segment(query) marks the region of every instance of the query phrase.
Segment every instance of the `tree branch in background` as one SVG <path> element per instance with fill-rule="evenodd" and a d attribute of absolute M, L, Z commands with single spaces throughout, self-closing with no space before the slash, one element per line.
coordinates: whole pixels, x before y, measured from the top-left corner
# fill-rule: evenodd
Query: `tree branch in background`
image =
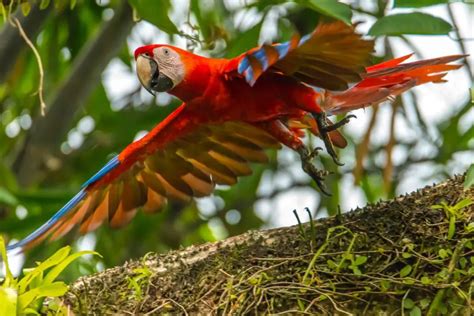
<path fill-rule="evenodd" d="M 2 30 L 0 32 L 0 62 L 0 83 L 5 81 L 9 73 L 15 64 L 15 61 L 27 45 L 25 41 L 20 35 L 17 28 L 9 23 L 5 23 Z M 26 35 L 30 38 L 36 38 L 42 28 L 42 26 L 47 19 L 51 11 L 53 6 L 51 5 L 41 11 L 36 3 L 34 4 L 29 14 L 25 17 L 22 13 L 20 8 L 18 8 L 16 13 L 11 17 L 14 22 L 17 19 L 23 28 Z"/>
<path fill-rule="evenodd" d="M 473 254 L 474 232 L 468 225 L 474 220 L 474 206 L 467 206 L 466 199 L 474 199 L 474 188 L 464 189 L 462 175 L 386 202 L 381 202 L 338 216 L 296 226 L 247 233 L 218 242 L 195 246 L 161 255 L 152 254 L 98 274 L 81 278 L 71 285 L 65 300 L 76 314 L 162 314 L 265 314 L 284 313 L 329 315 L 336 314 L 364 314 L 368 311 L 392 314 L 409 314 L 414 308 L 438 314 L 444 309 L 450 312 L 467 313 L 474 307 L 471 295 L 472 277 L 467 272 L 472 265 L 468 260 Z M 431 207 L 444 201 L 451 206 L 458 204 L 456 212 Z M 442 302 L 435 303 L 441 292 Z"/>
<path fill-rule="evenodd" d="M 127 1 L 122 1 L 115 11 L 113 18 L 104 24 L 97 36 L 89 41 L 79 54 L 73 64 L 69 75 L 59 87 L 56 92 L 48 101 L 50 107 L 45 116 L 37 119 L 29 131 L 24 144 L 14 164 L 13 168 L 20 184 L 26 186 L 37 180 L 41 173 L 41 169 L 50 155 L 57 151 L 59 145 L 70 128 L 76 112 L 84 103 L 100 82 L 102 73 L 111 59 L 117 55 L 119 50 L 125 43 L 127 37 L 133 25 L 132 10 Z"/>

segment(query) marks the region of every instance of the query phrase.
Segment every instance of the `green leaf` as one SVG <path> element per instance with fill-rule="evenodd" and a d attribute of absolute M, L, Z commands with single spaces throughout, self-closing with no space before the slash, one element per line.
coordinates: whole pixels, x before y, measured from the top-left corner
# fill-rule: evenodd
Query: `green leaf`
<path fill-rule="evenodd" d="M 368 258 L 365 256 L 357 256 L 354 262 L 354 266 L 355 264 L 356 266 L 364 264 L 367 260 Z"/>
<path fill-rule="evenodd" d="M 100 256 L 101 255 L 94 251 L 80 251 L 69 256 L 58 264 L 48 272 L 44 279 L 44 284 L 48 284 L 53 282 L 62 271 L 71 263 L 78 258 L 82 256 L 87 254 L 91 254 Z"/>
<path fill-rule="evenodd" d="M 407 276 L 411 273 L 412 269 L 412 266 L 410 265 L 406 265 L 400 272 L 400 277 L 402 277 L 402 278 Z"/>
<path fill-rule="evenodd" d="M 164 0 L 160 1 L 154 0 L 129 0 L 129 2 L 134 8 L 141 18 L 153 24 L 163 31 L 170 34 L 174 34 L 179 33 L 178 29 L 168 16 L 168 12 L 171 5 L 169 0 Z"/>
<path fill-rule="evenodd" d="M 474 202 L 474 201 L 468 198 L 465 198 L 452 207 L 455 211 L 461 210 L 462 209 L 473 204 Z"/>
<path fill-rule="evenodd" d="M 43 285 L 28 291 L 23 294 L 19 296 L 18 301 L 20 309 L 21 310 L 25 309 L 29 305 L 34 301 L 39 298 L 44 297 L 56 297 L 64 295 L 69 287 L 63 282 L 53 282 L 55 283 Z"/>
<path fill-rule="evenodd" d="M 38 311 L 32 308 L 26 308 L 24 309 L 22 314 L 29 315 L 41 315 Z"/>
<path fill-rule="evenodd" d="M 21 10 L 24 16 L 28 16 L 29 12 L 30 14 L 31 8 L 31 4 L 28 2 L 25 2 L 21 3 Z"/>
<path fill-rule="evenodd" d="M 412 309 L 415 305 L 414 301 L 413 300 L 409 298 L 405 298 L 403 302 L 403 307 L 406 309 Z"/>
<path fill-rule="evenodd" d="M 50 3 L 50 0 L 41 0 L 40 5 L 40 9 L 42 10 L 48 7 Z"/>
<path fill-rule="evenodd" d="M 16 289 L 9 287 L 0 287 L 0 314 L 3 315 L 16 315 L 17 313 L 17 304 L 18 298 Z"/>
<path fill-rule="evenodd" d="M 445 249 L 440 249 L 438 252 L 438 256 L 443 259 L 447 258 L 448 256 L 449 258 L 449 254 L 447 250 Z"/>
<path fill-rule="evenodd" d="M 422 276 L 420 280 L 422 284 L 427 285 L 432 283 L 432 281 L 429 277 L 425 276 Z"/>
<path fill-rule="evenodd" d="M 417 8 L 435 5 L 439 4 L 448 3 L 448 0 L 395 0 L 394 3 L 394 8 Z"/>
<path fill-rule="evenodd" d="M 420 316 L 422 315 L 421 310 L 418 306 L 414 306 L 414 308 L 410 311 L 409 315 L 412 316 Z"/>
<path fill-rule="evenodd" d="M 456 225 L 456 216 L 452 215 L 449 218 L 449 223 L 447 239 L 450 240 L 451 240 L 455 233 L 456 228 L 455 223 Z"/>
<path fill-rule="evenodd" d="M 470 223 L 465 227 L 465 231 L 469 233 L 474 232 L 474 223 Z"/>
<path fill-rule="evenodd" d="M 5 204 L 11 206 L 16 206 L 18 203 L 18 201 L 14 195 L 9 192 L 9 191 L 2 187 L 0 187 L 0 204 Z"/>
<path fill-rule="evenodd" d="M 425 299 L 421 299 L 419 302 L 419 304 L 422 309 L 426 309 L 429 305 L 431 301 L 430 300 L 429 298 L 423 298 Z"/>
<path fill-rule="evenodd" d="M 369 35 L 376 36 L 386 35 L 391 36 L 398 36 L 404 34 L 431 35 L 447 35 L 452 29 L 452 25 L 442 19 L 425 13 L 414 12 L 412 13 L 389 15 L 377 20 L 377 22 L 373 25 L 369 31 Z"/>
<path fill-rule="evenodd" d="M 8 257 L 7 256 L 6 249 L 3 237 L 1 235 L 0 237 L 0 252 L 2 260 L 4 264 L 5 274 L 5 278 L 3 282 L 2 287 L 6 288 L 10 286 L 14 281 L 14 278 L 9 267 Z"/>
<path fill-rule="evenodd" d="M 322 14 L 343 21 L 347 24 L 351 24 L 352 12 L 351 8 L 346 4 L 340 2 L 336 0 L 298 0 L 297 3 L 301 4 Z"/>
<path fill-rule="evenodd" d="M 21 279 L 18 284 L 19 293 L 21 294 L 25 292 L 27 287 L 34 278 L 39 274 L 43 273 L 47 269 L 53 266 L 57 265 L 65 259 L 68 255 L 71 249 L 70 245 L 60 249 L 50 257 L 40 264 L 30 272 Z"/>
<path fill-rule="evenodd" d="M 402 255 L 402 257 L 406 259 L 412 257 L 412 254 L 407 252 L 403 252 Z"/>
<path fill-rule="evenodd" d="M 471 165 L 468 170 L 466 174 L 464 184 L 464 188 L 466 189 L 470 188 L 474 186 L 474 164 L 471 164 Z"/>
<path fill-rule="evenodd" d="M 337 269 L 338 267 L 337 265 L 333 260 L 329 259 L 328 261 L 327 259 L 327 264 L 330 269 Z"/>

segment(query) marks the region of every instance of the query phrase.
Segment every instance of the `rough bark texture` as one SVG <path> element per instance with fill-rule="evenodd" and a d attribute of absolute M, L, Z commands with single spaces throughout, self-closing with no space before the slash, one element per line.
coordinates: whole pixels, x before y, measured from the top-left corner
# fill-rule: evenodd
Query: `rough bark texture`
<path fill-rule="evenodd" d="M 444 209 L 432 209 L 433 205 L 445 202 L 452 206 L 464 199 L 474 199 L 474 188 L 463 189 L 463 176 L 457 176 L 447 181 L 392 200 L 369 205 L 342 215 L 296 226 L 260 231 L 254 231 L 218 242 L 206 244 L 164 254 L 150 254 L 142 258 L 91 276 L 83 277 L 71 285 L 64 301 L 76 312 L 82 314 L 196 314 L 259 314 L 264 313 L 373 314 L 383 311 L 387 313 L 420 315 L 418 313 L 435 315 L 444 313 L 469 314 L 473 307 L 474 243 L 474 206 L 466 206 L 451 214 Z"/>

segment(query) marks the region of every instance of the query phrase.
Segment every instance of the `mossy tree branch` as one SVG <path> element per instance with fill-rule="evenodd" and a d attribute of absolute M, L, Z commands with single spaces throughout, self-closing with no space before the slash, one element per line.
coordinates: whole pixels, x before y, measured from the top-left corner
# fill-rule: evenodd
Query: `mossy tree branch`
<path fill-rule="evenodd" d="M 320 314 L 370 314 L 383 310 L 398 314 L 416 312 L 436 314 L 455 311 L 468 314 L 472 307 L 474 280 L 474 231 L 472 224 L 474 217 L 474 205 L 462 207 L 455 212 L 431 208 L 443 201 L 452 206 L 466 199 L 474 200 L 474 188 L 464 189 L 462 176 L 457 176 L 447 181 L 391 200 L 369 205 L 342 215 L 296 226 L 260 231 L 253 231 L 218 242 L 195 246 L 161 255 L 153 254 L 92 276 L 83 277 L 71 285 L 69 293 L 65 297 L 65 302 L 78 312 L 92 314 L 114 313 L 127 314 L 157 313 L 183 314 L 199 312 L 205 314 L 252 314 L 286 312 Z M 454 235 L 450 228 L 450 216 L 454 216 L 455 228 Z"/>

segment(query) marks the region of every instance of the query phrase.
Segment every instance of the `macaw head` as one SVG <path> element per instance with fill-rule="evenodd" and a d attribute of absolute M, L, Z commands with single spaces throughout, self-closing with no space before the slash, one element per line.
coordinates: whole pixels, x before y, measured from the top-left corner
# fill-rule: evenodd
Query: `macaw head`
<path fill-rule="evenodd" d="M 185 74 L 185 66 L 181 57 L 182 55 L 182 50 L 168 45 L 149 45 L 137 48 L 134 53 L 135 57 L 138 77 L 141 83 L 147 91 L 154 95 L 157 92 L 165 92 L 170 90 L 177 86 L 184 78 Z"/>

